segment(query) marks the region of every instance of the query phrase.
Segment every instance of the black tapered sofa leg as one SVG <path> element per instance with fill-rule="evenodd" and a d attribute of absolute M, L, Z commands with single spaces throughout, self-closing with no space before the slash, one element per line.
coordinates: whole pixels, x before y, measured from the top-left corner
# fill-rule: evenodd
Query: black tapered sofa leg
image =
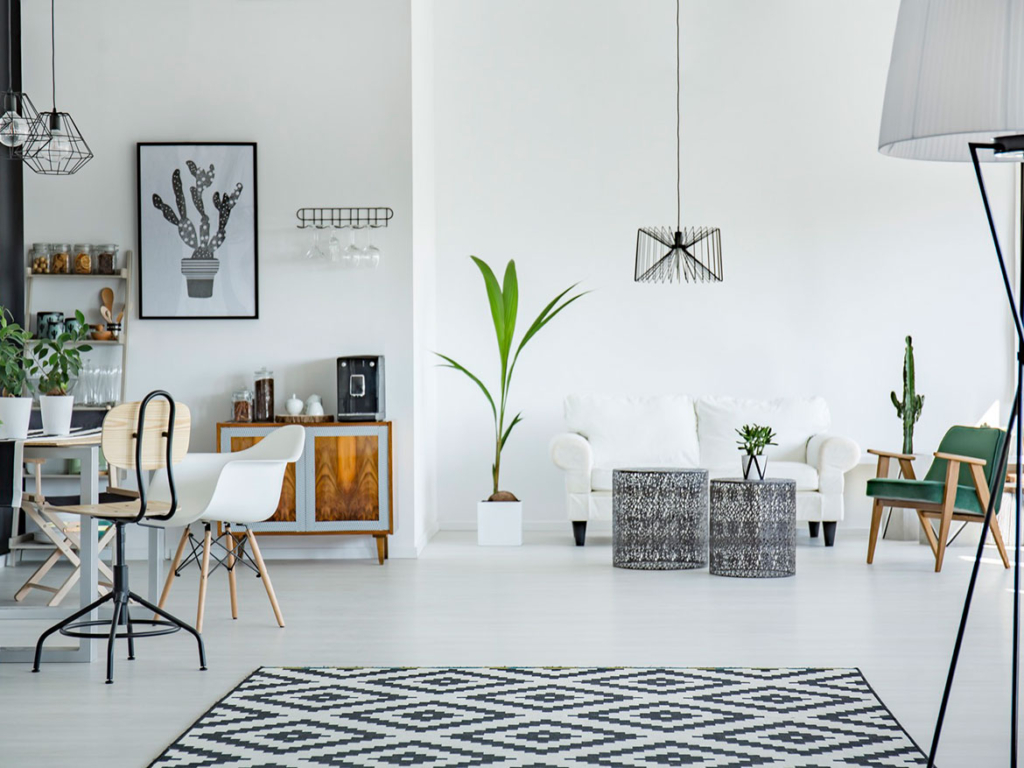
<path fill-rule="evenodd" d="M 808 524 L 810 538 L 818 538 L 819 534 L 820 522 L 809 521 Z"/>
<path fill-rule="evenodd" d="M 573 533 L 576 546 L 584 546 L 586 535 L 587 521 L 572 521 Z"/>
<path fill-rule="evenodd" d="M 824 538 L 826 547 L 832 547 L 834 544 L 836 532 L 837 522 L 833 521 L 823 523 Z"/>

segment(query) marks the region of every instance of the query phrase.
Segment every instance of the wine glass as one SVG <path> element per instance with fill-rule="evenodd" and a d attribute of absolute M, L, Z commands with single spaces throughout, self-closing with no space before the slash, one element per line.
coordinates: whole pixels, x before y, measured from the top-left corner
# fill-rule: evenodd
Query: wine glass
<path fill-rule="evenodd" d="M 321 260 L 326 258 L 321 242 L 320 227 L 313 227 L 313 235 L 311 247 L 305 252 L 305 258 L 311 260 Z"/>
<path fill-rule="evenodd" d="M 379 248 L 374 245 L 371 240 L 372 233 L 368 231 L 367 236 L 366 245 L 362 250 L 363 262 L 363 266 L 369 269 L 376 269 L 379 264 L 381 256 L 381 252 Z"/>
<path fill-rule="evenodd" d="M 340 260 L 342 253 L 342 249 L 340 241 L 337 235 L 337 229 L 332 226 L 331 231 L 331 235 L 328 242 L 328 249 L 329 258 L 332 263 L 336 263 Z"/>
<path fill-rule="evenodd" d="M 350 242 L 345 248 L 342 253 L 342 265 L 347 268 L 359 266 L 361 258 L 361 248 L 357 241 L 359 231 L 364 228 L 354 226 L 350 228 Z"/>

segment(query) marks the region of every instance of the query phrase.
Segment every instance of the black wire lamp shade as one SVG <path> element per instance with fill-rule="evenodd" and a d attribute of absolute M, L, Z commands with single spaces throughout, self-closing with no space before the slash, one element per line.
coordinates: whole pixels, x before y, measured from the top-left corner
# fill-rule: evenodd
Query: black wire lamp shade
<path fill-rule="evenodd" d="M 642 227 L 638 229 L 635 258 L 634 281 L 638 283 L 707 282 L 721 282 L 723 278 L 720 229 L 710 227 L 681 227 L 681 112 L 680 0 L 676 0 L 676 77 L 677 221 L 675 227 Z"/>
<path fill-rule="evenodd" d="M 55 47 L 55 23 L 54 0 L 51 0 L 51 81 L 53 104 L 50 111 L 40 113 L 38 122 L 44 127 L 45 133 L 40 132 L 33 142 L 25 147 L 23 158 L 25 164 L 35 173 L 43 175 L 70 175 L 75 173 L 93 158 L 92 152 L 70 114 L 56 109 Z"/>
<path fill-rule="evenodd" d="M 0 94 L 0 145 L 6 149 L 9 158 L 21 159 L 41 150 L 50 139 L 48 124 L 43 120 L 27 94 L 8 89 Z"/>
<path fill-rule="evenodd" d="M 45 135 L 41 133 L 36 140 L 38 147 L 26 146 L 23 162 L 36 173 L 44 175 L 71 175 L 81 169 L 94 155 L 76 125 L 69 113 L 52 111 L 41 113 L 40 120 L 47 128 Z"/>
<path fill-rule="evenodd" d="M 670 227 L 643 227 L 638 230 L 637 239 L 634 281 L 640 283 L 719 282 L 723 279 L 720 229 L 704 227 L 685 228 L 674 230 Z"/>

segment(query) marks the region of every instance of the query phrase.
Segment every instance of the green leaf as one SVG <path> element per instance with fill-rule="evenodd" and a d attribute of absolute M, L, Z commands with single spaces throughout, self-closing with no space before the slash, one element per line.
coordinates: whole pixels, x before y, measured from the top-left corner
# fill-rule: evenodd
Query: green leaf
<path fill-rule="evenodd" d="M 500 349 L 503 343 L 505 335 L 505 314 L 504 303 L 500 286 L 491 268 L 479 258 L 471 255 L 471 258 L 480 270 L 484 280 L 498 344 Z"/>
<path fill-rule="evenodd" d="M 522 421 L 522 412 L 516 414 L 513 420 L 503 434 L 500 443 L 501 450 L 503 449 L 508 438 L 514 427 L 515 426 Z"/>
<path fill-rule="evenodd" d="M 574 284 L 554 298 L 542 311 L 534 321 L 520 342 L 512 362 L 513 370 L 520 354 L 530 340 L 549 322 L 563 310 L 577 300 L 591 292 L 589 290 L 579 294 L 567 300 L 552 311 L 552 307 L 563 297 L 577 285 Z"/>
<path fill-rule="evenodd" d="M 518 301 L 518 285 L 517 274 L 514 260 L 510 260 L 506 268 L 503 283 L 503 291 L 505 338 L 502 346 L 504 359 L 508 356 L 512 344 L 517 317 Z"/>
<path fill-rule="evenodd" d="M 446 361 L 442 366 L 452 368 L 462 372 L 475 382 L 484 394 L 488 401 L 495 419 L 497 421 L 497 411 L 494 400 L 486 387 L 480 379 L 463 366 L 448 356 L 435 352 L 434 354 Z"/>

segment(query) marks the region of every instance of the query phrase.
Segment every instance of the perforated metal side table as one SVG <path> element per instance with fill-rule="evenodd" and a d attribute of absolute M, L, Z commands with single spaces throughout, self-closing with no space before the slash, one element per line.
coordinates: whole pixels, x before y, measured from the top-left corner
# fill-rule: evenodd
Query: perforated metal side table
<path fill-rule="evenodd" d="M 767 578 L 791 576 L 796 572 L 796 485 L 793 479 L 742 480 L 738 479 L 714 479 L 710 483 L 710 573 L 714 575 L 753 578 Z"/>
<path fill-rule="evenodd" d="M 708 471 L 699 469 L 654 468 L 616 469 L 613 473 L 613 566 L 624 568 L 658 570 L 704 568 L 708 561 Z"/>

